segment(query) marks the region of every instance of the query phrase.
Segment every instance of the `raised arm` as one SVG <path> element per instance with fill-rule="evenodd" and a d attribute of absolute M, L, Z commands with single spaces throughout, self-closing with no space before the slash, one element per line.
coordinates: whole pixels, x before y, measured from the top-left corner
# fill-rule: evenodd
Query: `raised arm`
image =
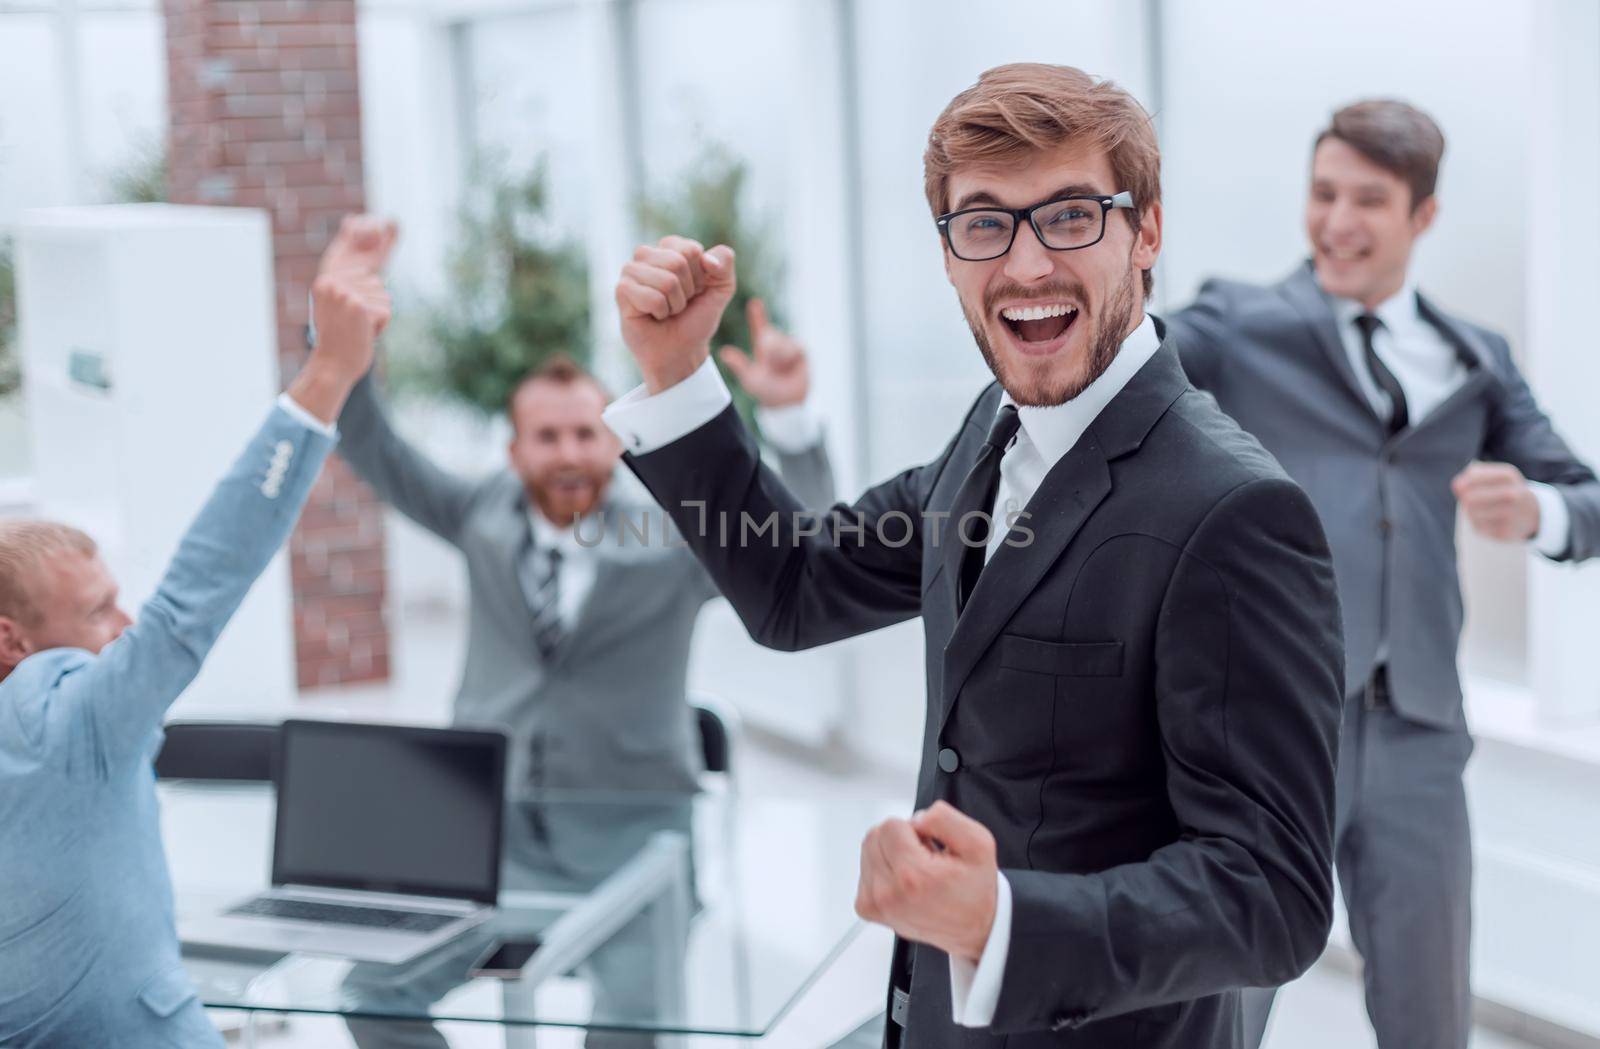
<path fill-rule="evenodd" d="M 455 544 L 479 483 L 446 471 L 395 432 L 380 401 L 374 376 L 369 373 L 357 383 L 339 417 L 340 453 L 383 500 L 410 519 L 446 541 Z"/>
<path fill-rule="evenodd" d="M 819 645 L 910 618 L 920 611 L 923 508 L 944 460 L 905 473 L 869 491 L 854 504 L 837 506 L 817 520 L 760 458 L 756 446 L 728 402 L 728 395 L 709 360 L 709 340 L 734 289 L 733 253 L 724 246 L 708 251 L 683 238 L 668 238 L 656 246 L 639 249 L 617 288 L 625 339 L 640 366 L 646 384 L 609 408 L 605 417 L 629 451 L 625 459 L 666 510 L 758 643 L 783 650 Z"/>
<path fill-rule="evenodd" d="M 477 484 L 442 469 L 394 431 L 380 401 L 374 375 L 363 376 L 346 403 L 339 419 L 341 438 L 340 453 L 379 496 L 413 521 L 449 542 L 455 542 Z M 361 277 L 378 276 L 386 265 L 399 235 L 394 222 L 367 215 L 346 216 L 319 263 L 319 274 L 348 274 Z"/>
<path fill-rule="evenodd" d="M 781 478 L 805 507 L 826 510 L 838 497 L 820 420 L 808 402 L 810 391 L 809 355 L 801 342 L 771 322 L 764 301 L 752 297 L 745 306 L 753 351 L 748 354 L 734 346 L 724 346 L 717 355 L 740 385 L 758 401 L 756 418 Z"/>
<path fill-rule="evenodd" d="M 370 366 L 373 342 L 390 315 L 387 296 L 376 278 L 323 278 L 318 279 L 312 295 L 322 342 L 230 470 L 224 476 L 180 542 L 167 571 L 136 622 L 91 660 L 66 672 L 59 681 L 31 696 L 40 732 L 60 735 L 48 752 L 87 759 L 100 775 L 143 756 L 141 749 L 169 707 L 196 675 L 215 641 L 255 581 L 288 536 L 334 442 L 333 423 L 355 380 Z"/>

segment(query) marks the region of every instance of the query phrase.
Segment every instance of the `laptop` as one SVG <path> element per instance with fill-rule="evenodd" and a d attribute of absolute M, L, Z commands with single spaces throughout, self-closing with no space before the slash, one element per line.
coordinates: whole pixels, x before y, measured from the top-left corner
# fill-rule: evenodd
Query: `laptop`
<path fill-rule="evenodd" d="M 499 889 L 506 737 L 498 732 L 291 719 L 283 724 L 277 763 L 277 805 L 270 890 L 215 912 L 180 921 L 180 939 L 187 944 L 280 952 L 312 953 L 386 964 L 402 964 L 454 940 L 491 917 Z"/>

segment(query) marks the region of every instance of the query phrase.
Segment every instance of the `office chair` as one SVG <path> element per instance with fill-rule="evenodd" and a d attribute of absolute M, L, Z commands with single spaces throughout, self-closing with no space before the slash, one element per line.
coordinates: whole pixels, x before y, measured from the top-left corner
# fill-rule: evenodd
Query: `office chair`
<path fill-rule="evenodd" d="M 157 778 L 269 783 L 273 781 L 280 728 L 277 723 L 214 721 L 174 721 L 165 726 L 166 740 L 155 761 Z"/>

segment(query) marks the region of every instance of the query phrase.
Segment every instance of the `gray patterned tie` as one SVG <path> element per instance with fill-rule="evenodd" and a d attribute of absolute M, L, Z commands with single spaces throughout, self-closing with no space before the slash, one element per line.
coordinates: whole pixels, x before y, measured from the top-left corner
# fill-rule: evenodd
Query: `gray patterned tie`
<path fill-rule="evenodd" d="M 542 657 L 548 661 L 565 636 L 560 611 L 560 572 L 562 556 L 558 549 L 533 547 L 525 561 L 525 590 L 528 595 L 534 626 L 535 643 Z"/>

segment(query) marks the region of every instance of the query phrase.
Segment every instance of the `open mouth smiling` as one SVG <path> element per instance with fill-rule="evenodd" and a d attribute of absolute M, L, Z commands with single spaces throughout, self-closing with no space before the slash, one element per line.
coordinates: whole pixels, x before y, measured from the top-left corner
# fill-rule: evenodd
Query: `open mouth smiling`
<path fill-rule="evenodd" d="M 1062 302 L 1022 305 L 1012 305 L 1001 308 L 998 313 L 1017 348 L 1026 354 L 1049 354 L 1061 346 L 1078 318 L 1079 310 L 1077 306 Z"/>

